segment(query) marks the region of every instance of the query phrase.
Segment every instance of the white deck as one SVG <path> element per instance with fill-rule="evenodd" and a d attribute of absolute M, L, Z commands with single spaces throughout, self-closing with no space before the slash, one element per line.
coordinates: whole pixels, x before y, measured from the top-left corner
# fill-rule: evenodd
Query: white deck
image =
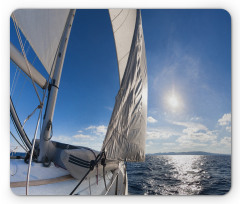
<path fill-rule="evenodd" d="M 35 186 L 29 186 L 29 195 L 69 195 L 70 193 L 80 181 L 73 178 L 74 179 L 59 182 L 55 183 Z M 61 168 L 57 167 L 53 164 L 49 167 L 44 167 L 39 163 L 32 163 L 30 178 L 30 181 L 35 181 L 39 180 L 55 178 L 63 176 L 69 175 L 68 171 Z M 76 190 L 74 194 L 83 195 L 105 195 L 106 193 L 103 176 L 99 174 L 97 180 L 97 176 L 93 176 L 84 180 L 77 190 Z M 10 182 L 17 182 L 26 181 L 28 164 L 27 164 L 21 159 L 10 159 Z M 124 168 L 123 164 L 119 164 L 119 168 L 118 185 L 117 190 L 117 194 L 124 195 L 126 190 L 124 182 L 123 184 L 124 178 Z M 115 173 L 108 171 L 105 176 L 106 180 L 107 188 L 109 188 L 112 182 L 112 180 L 115 176 Z M 19 195 L 26 195 L 26 187 L 15 187 L 10 189 L 16 194 Z M 112 185 L 108 195 L 114 195 L 116 190 L 116 179 Z M 98 184 L 96 183 L 98 179 Z"/>

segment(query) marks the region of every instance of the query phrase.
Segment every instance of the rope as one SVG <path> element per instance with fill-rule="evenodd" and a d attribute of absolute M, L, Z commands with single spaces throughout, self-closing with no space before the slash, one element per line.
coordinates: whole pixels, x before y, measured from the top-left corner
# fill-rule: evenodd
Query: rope
<path fill-rule="evenodd" d="M 28 168 L 27 176 L 26 185 L 26 195 L 28 195 L 29 181 L 30 174 L 31 168 L 32 159 L 35 145 L 36 137 L 39 125 L 39 123 L 41 116 L 42 112 L 42 108 L 41 107 L 40 111 L 36 127 L 35 131 L 34 136 L 32 147 L 30 157 Z"/>
<path fill-rule="evenodd" d="M 111 185 L 110 185 L 108 190 L 106 191 L 105 195 L 107 195 L 112 186 L 114 182 L 118 176 L 119 173 L 117 173 L 115 177 L 112 181 Z"/>
<path fill-rule="evenodd" d="M 91 170 L 90 168 L 81 180 L 77 185 L 72 191 L 69 195 L 72 195 L 83 181 L 87 176 L 90 172 Z"/>
<path fill-rule="evenodd" d="M 32 77 L 31 69 L 30 69 L 26 55 L 22 41 L 20 34 L 19 29 L 17 25 L 17 22 L 15 17 L 13 13 L 12 16 L 15 28 L 18 38 L 22 51 L 25 61 L 26 64 L 30 75 L 30 77 L 32 81 L 32 83 L 36 92 L 38 98 L 41 104 L 41 100 L 39 95 L 34 81 Z"/>
<path fill-rule="evenodd" d="M 19 92 L 18 96 L 16 100 L 15 106 L 17 106 L 18 100 L 19 102 L 20 97 L 22 94 L 24 86 L 25 86 L 26 80 L 27 79 L 31 82 L 31 80 L 29 80 L 30 79 L 23 74 L 24 78 L 25 76 L 24 82 L 22 86 L 20 91 Z M 34 61 L 33 59 L 32 65 L 33 65 L 37 56 L 35 56 Z M 27 54 L 28 49 L 26 52 Z"/>
<path fill-rule="evenodd" d="M 12 116 L 12 114 L 10 114 L 10 117 L 14 126 L 17 133 L 23 144 L 25 148 L 25 149 L 29 149 L 26 145 L 22 138 L 22 137 L 19 132 L 17 128 L 14 120 Z M 27 139 L 29 140 L 28 137 Z"/>
<path fill-rule="evenodd" d="M 91 188 L 90 177 L 89 179 L 89 186 L 90 196 L 91 194 Z"/>
<path fill-rule="evenodd" d="M 36 134 L 38 129 L 39 123 L 40 120 L 42 116 L 42 112 L 45 98 L 46 97 L 47 89 L 45 89 L 42 99 L 42 101 L 40 101 L 41 107 L 39 115 L 37 124 L 34 136 L 33 143 L 31 151 L 29 163 L 28 168 L 28 170 L 26 184 L 26 195 L 28 195 L 29 182 L 29 178 L 31 169 L 31 165 L 33 154 L 36 138 Z M 52 70 L 52 67 L 51 70 L 47 83 L 47 87 L 48 86 Z"/>
<path fill-rule="evenodd" d="M 10 93 L 12 93 L 13 88 L 16 76 L 16 74 L 18 70 L 19 69 L 16 69 L 13 80 L 12 85 L 10 91 Z M 11 94 L 11 95 L 12 95 L 13 94 Z"/>
<path fill-rule="evenodd" d="M 17 75 L 15 80 L 16 80 L 14 84 L 13 89 L 11 95 L 13 96 L 16 86 L 18 80 L 19 78 L 20 72 L 21 71 L 17 72 Z"/>
<path fill-rule="evenodd" d="M 16 138 L 10 130 L 10 133 L 17 143 L 27 152 L 28 152 L 20 143 Z"/>
<path fill-rule="evenodd" d="M 104 164 L 103 167 L 103 175 L 104 183 L 106 191 L 107 191 L 107 188 L 105 174 L 105 168 L 106 164 Z"/>
<path fill-rule="evenodd" d="M 90 167 L 86 174 L 84 176 L 72 191 L 69 195 L 73 195 L 73 194 L 80 185 L 90 172 L 91 171 L 95 168 L 94 167 L 98 165 L 98 163 L 102 158 L 105 154 L 105 152 L 100 152 L 102 153 L 99 153 L 95 160 L 91 160 L 90 165 Z"/>
<path fill-rule="evenodd" d="M 40 118 L 41 120 L 42 114 L 42 113 L 44 102 L 45 96 L 46 98 L 47 89 L 45 89 L 44 94 L 42 99 L 42 103 L 40 100 L 41 103 L 39 104 L 42 104 L 39 115 L 37 124 L 35 134 L 34 133 L 33 145 L 31 151 L 29 163 L 27 176 L 26 185 L 26 195 L 28 195 L 29 182 L 29 178 L 31 169 L 31 165 L 33 154 L 36 138 L 36 134 L 38 129 Z M 47 87 L 49 84 L 49 82 L 50 78 L 53 68 L 52 66 L 49 76 L 47 83 Z"/>
<path fill-rule="evenodd" d="M 16 97 L 16 101 L 15 106 L 17 106 L 17 104 L 23 91 L 23 89 L 25 85 L 26 81 L 26 77 L 24 80 L 24 82 L 20 90 L 17 98 Z"/>
<path fill-rule="evenodd" d="M 12 94 L 10 95 L 14 95 L 13 94 L 14 91 L 13 92 L 12 91 L 14 86 L 14 89 L 15 90 L 15 85 L 17 83 L 17 79 L 15 84 L 14 85 L 15 80 L 17 72 L 18 71 L 19 71 L 18 74 L 19 75 L 20 70 L 18 69 L 16 69 L 14 77 L 12 84 L 12 86 L 10 90 L 10 94 L 11 92 Z M 26 41 L 25 39 L 24 45 L 25 47 Z M 27 51 L 28 51 L 28 50 L 27 49 Z M 17 67 L 17 66 L 16 65 L 16 67 Z"/>
<path fill-rule="evenodd" d="M 31 116 L 35 113 L 37 109 L 40 109 L 44 106 L 41 104 L 37 106 L 34 110 L 24 121 L 22 128 L 24 128 L 25 123 L 29 120 Z"/>

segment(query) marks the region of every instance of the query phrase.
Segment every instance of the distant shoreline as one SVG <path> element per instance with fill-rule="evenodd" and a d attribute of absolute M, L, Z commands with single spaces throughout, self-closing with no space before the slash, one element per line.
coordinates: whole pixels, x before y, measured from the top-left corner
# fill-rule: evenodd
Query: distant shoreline
<path fill-rule="evenodd" d="M 153 155 L 151 156 L 158 155 L 207 155 L 214 156 L 212 155 L 217 156 L 231 156 L 231 154 L 225 154 L 217 153 L 213 153 L 198 151 L 194 151 L 196 152 L 171 152 L 159 153 L 145 154 L 148 155 Z"/>

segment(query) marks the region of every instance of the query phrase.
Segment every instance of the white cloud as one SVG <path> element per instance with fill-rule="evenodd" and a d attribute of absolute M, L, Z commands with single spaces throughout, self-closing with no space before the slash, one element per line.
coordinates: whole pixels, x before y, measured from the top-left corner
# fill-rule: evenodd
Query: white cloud
<path fill-rule="evenodd" d="M 85 129 L 88 130 L 92 130 L 93 133 L 99 136 L 105 136 L 107 131 L 107 126 L 101 125 L 99 126 L 90 126 L 87 128 Z"/>
<path fill-rule="evenodd" d="M 53 141 L 57 141 L 62 143 L 71 144 L 72 144 L 72 140 L 74 140 L 69 136 L 65 136 L 62 135 L 58 136 L 53 136 L 52 139 Z"/>
<path fill-rule="evenodd" d="M 200 120 L 200 117 L 193 117 L 189 120 L 192 121 L 196 121 Z"/>
<path fill-rule="evenodd" d="M 231 132 L 231 126 L 227 126 L 226 129 L 226 131 Z"/>
<path fill-rule="evenodd" d="M 163 143 L 163 146 L 176 146 L 176 143 Z"/>
<path fill-rule="evenodd" d="M 99 138 L 89 135 L 77 134 L 79 135 L 67 136 L 62 136 L 64 135 L 59 136 L 55 136 L 51 139 L 54 141 L 55 141 L 72 145 L 81 146 L 83 146 L 91 148 L 96 150 L 100 150 L 100 149 L 102 145 L 102 140 Z"/>
<path fill-rule="evenodd" d="M 186 131 L 192 132 L 196 132 L 202 130 L 208 130 L 208 128 L 202 124 L 193 122 L 180 122 L 172 121 L 172 125 L 173 124 L 181 126 L 187 127 L 187 130 Z"/>
<path fill-rule="evenodd" d="M 147 133 L 147 140 L 162 139 L 166 139 L 170 138 L 170 137 L 175 135 L 179 135 L 179 133 L 175 131 L 161 128 L 148 128 Z"/>
<path fill-rule="evenodd" d="M 225 137 L 219 142 L 224 145 L 229 146 L 231 145 L 231 137 Z"/>
<path fill-rule="evenodd" d="M 216 131 L 211 131 L 204 125 L 200 123 L 190 122 L 180 122 L 172 121 L 172 125 L 173 124 L 181 126 L 186 127 L 186 128 L 182 130 L 182 134 L 176 141 L 180 143 L 181 145 L 198 146 L 204 146 L 208 145 L 206 143 L 211 141 L 211 142 L 216 140 L 217 138 Z"/>
<path fill-rule="evenodd" d="M 89 135 L 79 134 L 72 136 L 75 138 L 90 139 L 93 139 L 93 137 Z"/>
<path fill-rule="evenodd" d="M 113 108 L 108 106 L 105 106 L 105 110 L 106 109 L 110 111 L 113 111 Z"/>
<path fill-rule="evenodd" d="M 146 147 L 148 147 L 154 144 L 152 141 L 148 141 L 146 144 Z"/>
<path fill-rule="evenodd" d="M 157 120 L 150 116 L 147 118 L 147 122 L 152 123 L 156 123 L 157 121 Z"/>
<path fill-rule="evenodd" d="M 214 133 L 213 131 L 197 132 L 188 132 L 184 131 L 187 129 L 185 129 L 182 131 L 187 133 L 183 135 L 178 138 L 177 141 L 181 143 L 186 143 L 186 141 L 193 141 L 206 142 L 204 143 L 211 141 L 213 141 L 217 139 L 217 137 Z"/>
<path fill-rule="evenodd" d="M 148 142 L 149 145 L 153 145 L 153 142 L 151 141 Z"/>
<path fill-rule="evenodd" d="M 103 142 L 103 137 L 105 136 L 107 129 L 107 127 L 103 125 L 97 126 L 92 125 L 82 130 L 78 130 L 77 133 L 77 134 L 70 136 L 66 136 L 62 135 L 58 136 L 53 136 L 52 140 L 68 144 L 80 146 L 85 146 L 96 150 L 100 150 Z"/>
<path fill-rule="evenodd" d="M 231 120 L 231 113 L 226 113 L 228 114 L 224 114 L 223 117 L 218 120 L 219 125 L 224 126 L 230 124 Z"/>

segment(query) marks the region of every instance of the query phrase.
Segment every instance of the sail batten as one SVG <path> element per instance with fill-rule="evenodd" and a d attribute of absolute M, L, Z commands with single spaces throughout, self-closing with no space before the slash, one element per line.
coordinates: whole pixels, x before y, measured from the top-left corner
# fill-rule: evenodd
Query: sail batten
<path fill-rule="evenodd" d="M 136 13 L 136 22 L 133 26 L 134 32 L 126 65 L 121 82 L 120 89 L 117 95 L 115 104 L 104 142 L 103 141 L 102 151 L 105 151 L 107 159 L 113 160 L 130 161 L 145 161 L 145 140 L 147 120 L 147 71 L 145 51 L 145 47 L 142 26 L 141 14 L 139 10 Z M 112 17 L 113 18 L 118 15 L 117 11 Z M 122 10 L 118 12 L 124 13 Z"/>
<path fill-rule="evenodd" d="M 17 25 L 21 30 L 33 49 L 48 73 L 50 74 L 54 61 L 59 44 L 66 22 L 70 9 L 20 9 L 13 12 L 12 16 Z"/>

